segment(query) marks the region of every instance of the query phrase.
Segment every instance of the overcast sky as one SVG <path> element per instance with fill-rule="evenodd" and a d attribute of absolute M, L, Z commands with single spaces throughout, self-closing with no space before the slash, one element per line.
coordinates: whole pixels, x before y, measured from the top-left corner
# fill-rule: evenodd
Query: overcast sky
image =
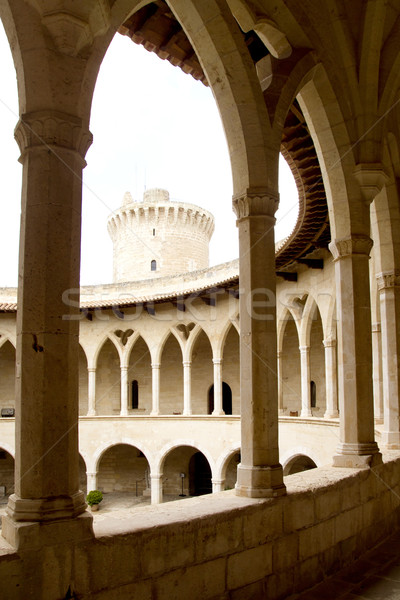
<path fill-rule="evenodd" d="M 102 64 L 95 91 L 90 127 L 95 140 L 86 157 L 88 165 L 84 171 L 83 190 L 82 249 L 81 284 L 103 283 L 112 281 L 112 245 L 106 229 L 108 215 L 120 206 L 124 192 L 130 191 L 135 200 L 141 200 L 145 189 L 160 187 L 168 190 L 172 199 L 194 203 L 212 212 L 217 225 L 210 246 L 210 264 L 215 265 L 238 257 L 237 231 L 231 206 L 232 184 L 227 145 L 216 105 L 210 90 L 201 83 L 117 33 Z M 17 286 L 18 239 L 20 206 L 21 167 L 17 161 L 19 153 L 12 132 L 18 119 L 18 109 L 15 73 L 6 37 L 0 30 L 0 72 L 2 84 L 0 92 L 0 207 L 1 211 L 0 232 L 0 286 Z M 289 169 L 282 159 L 280 171 L 280 189 L 281 205 L 277 215 L 276 240 L 289 234 L 298 215 L 297 191 Z"/>

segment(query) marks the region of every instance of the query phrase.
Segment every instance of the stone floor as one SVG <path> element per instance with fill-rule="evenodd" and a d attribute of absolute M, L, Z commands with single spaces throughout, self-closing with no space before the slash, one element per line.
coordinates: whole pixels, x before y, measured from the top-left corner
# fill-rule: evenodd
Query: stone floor
<path fill-rule="evenodd" d="M 300 594 L 291 595 L 287 600 L 400 600 L 400 531 L 395 533 L 387 540 L 365 554 L 357 561 L 322 583 Z M 124 519 L 131 512 L 150 503 L 150 497 L 138 497 L 130 493 L 105 493 L 98 512 L 93 513 L 95 523 L 100 522 L 111 516 L 115 519 Z M 0 516 L 5 514 L 7 498 L 0 498 Z M 182 500 L 179 496 L 168 496 L 163 501 Z"/>

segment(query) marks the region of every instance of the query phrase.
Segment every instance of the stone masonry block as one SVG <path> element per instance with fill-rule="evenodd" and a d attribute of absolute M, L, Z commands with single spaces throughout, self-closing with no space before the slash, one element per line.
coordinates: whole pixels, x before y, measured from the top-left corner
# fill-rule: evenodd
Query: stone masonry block
<path fill-rule="evenodd" d="M 256 510 L 252 511 L 243 518 L 243 539 L 245 547 L 253 547 L 276 538 L 282 533 L 283 525 L 283 506 L 282 502 L 277 502 L 279 503 L 266 505 L 260 510 L 259 505 Z"/>
<path fill-rule="evenodd" d="M 170 526 L 161 534 L 158 532 L 150 533 L 143 537 L 142 541 L 137 543 L 141 550 L 141 554 L 142 576 L 149 576 L 167 571 L 194 563 L 195 557 L 195 546 L 194 542 L 195 536 L 193 526 L 181 523 L 174 526 Z"/>
<path fill-rule="evenodd" d="M 317 521 L 322 521 L 340 513 L 342 509 L 341 502 L 341 497 L 339 492 L 335 489 L 331 491 L 324 491 L 324 493 L 318 494 L 315 497 L 315 516 Z"/>
<path fill-rule="evenodd" d="M 334 520 L 328 520 L 299 532 L 299 559 L 303 560 L 319 554 L 329 548 L 334 544 L 335 531 L 334 530 Z"/>
<path fill-rule="evenodd" d="M 294 565 L 298 562 L 299 546 L 299 536 L 298 532 L 293 534 L 285 535 L 274 541 L 273 546 L 273 572 L 277 573 L 281 571 L 285 571 Z"/>
<path fill-rule="evenodd" d="M 154 586 L 157 600 L 181 600 L 185 598 L 192 600 L 202 600 L 216 596 L 223 595 L 225 591 L 226 560 L 221 558 L 214 561 L 210 561 L 184 569 L 175 570 L 159 578 L 154 582 Z"/>
<path fill-rule="evenodd" d="M 290 497 L 288 496 L 285 500 L 283 511 L 283 520 L 284 532 L 288 532 L 288 533 L 305 528 L 313 524 L 315 520 L 314 502 L 314 498 L 311 494 L 301 497 L 297 494 Z"/>
<path fill-rule="evenodd" d="M 363 519 L 362 505 L 352 509 L 344 512 L 336 517 L 335 518 L 335 543 L 339 542 L 359 533 L 362 528 L 362 517 Z"/>
<path fill-rule="evenodd" d="M 232 589 L 239 588 L 262 579 L 272 572 L 272 544 L 267 544 L 228 557 L 228 567 L 227 575 L 228 589 Z"/>
<path fill-rule="evenodd" d="M 199 524 L 194 545 L 196 562 L 201 562 L 232 553 L 238 550 L 242 545 L 242 518 L 236 518 L 231 520 L 227 520 L 215 517 L 217 520 L 210 523 L 203 522 Z"/>

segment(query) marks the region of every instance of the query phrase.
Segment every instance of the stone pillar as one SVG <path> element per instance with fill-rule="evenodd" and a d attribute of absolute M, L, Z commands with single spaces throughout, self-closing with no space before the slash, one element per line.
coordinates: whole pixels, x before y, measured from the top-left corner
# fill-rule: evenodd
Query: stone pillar
<path fill-rule="evenodd" d="M 375 422 L 381 424 L 383 423 L 383 384 L 382 361 L 381 323 L 372 323 L 372 342 L 373 364 L 373 386 L 374 408 L 374 412 Z"/>
<path fill-rule="evenodd" d="M 279 414 L 283 414 L 285 409 L 284 410 L 283 401 L 283 389 L 282 366 L 282 351 L 278 351 L 277 354 L 277 362 L 278 384 L 278 410 Z"/>
<path fill-rule="evenodd" d="M 377 277 L 380 300 L 382 356 L 383 394 L 383 412 L 384 420 L 382 436 L 382 442 L 386 448 L 400 448 L 400 413 L 399 409 L 400 397 L 400 320 L 400 271 L 380 273 Z"/>
<path fill-rule="evenodd" d="M 301 400 L 302 404 L 301 411 L 301 417 L 312 417 L 311 402 L 311 397 L 310 384 L 311 380 L 310 369 L 310 346 L 299 346 L 301 362 Z"/>
<path fill-rule="evenodd" d="M 355 234 L 350 238 L 332 241 L 330 247 L 335 263 L 335 273 L 338 321 L 338 384 L 340 415 L 340 442 L 333 464 L 342 467 L 365 467 L 381 462 L 381 456 L 374 438 L 374 423 L 372 385 L 371 320 L 368 260 L 373 241 L 366 235 Z"/>
<path fill-rule="evenodd" d="M 88 367 L 88 416 L 95 416 L 96 414 L 96 367 Z"/>
<path fill-rule="evenodd" d="M 84 157 L 91 139 L 89 131 L 82 128 L 81 120 L 71 115 L 49 110 L 23 115 L 16 129 L 16 137 L 20 147 L 23 173 L 17 326 L 16 383 L 16 420 L 15 493 L 10 496 L 2 533 L 9 543 L 17 548 L 33 545 L 62 543 L 62 539 L 78 540 L 92 536 L 92 517 L 86 511 L 85 495 L 79 489 L 78 418 L 78 362 L 79 310 L 76 302 L 64 302 L 65 292 L 74 288 L 79 301 L 82 169 L 85 165 Z"/>
<path fill-rule="evenodd" d="M 87 472 L 87 491 L 97 490 L 97 472 Z"/>
<path fill-rule="evenodd" d="M 151 504 L 159 504 L 163 502 L 163 489 L 162 474 L 150 474 L 151 482 Z"/>
<path fill-rule="evenodd" d="M 120 416 L 128 416 L 128 400 L 129 396 L 128 391 L 128 366 L 121 366 L 121 399 Z"/>
<path fill-rule="evenodd" d="M 326 410 L 323 418 L 337 418 L 339 414 L 338 407 L 337 380 L 336 342 L 335 339 L 323 340 L 325 351 L 325 369 L 326 391 Z"/>
<path fill-rule="evenodd" d="M 151 363 L 152 371 L 152 406 L 151 415 L 160 415 L 160 369 L 161 365 L 158 363 Z"/>
<path fill-rule="evenodd" d="M 213 415 L 224 415 L 223 405 L 222 386 L 222 359 L 213 359 L 214 371 L 214 406 Z"/>
<path fill-rule="evenodd" d="M 237 224 L 239 231 L 240 307 L 240 382 L 241 404 L 241 462 L 238 467 L 238 476 L 235 490 L 238 495 L 250 497 L 273 497 L 287 493 L 284 485 L 282 467 L 279 463 L 278 436 L 277 341 L 275 290 L 276 281 L 275 268 L 274 228 L 275 220 L 274 215 L 278 202 L 278 196 L 265 190 L 259 190 L 234 199 L 233 207 L 237 217 Z"/>
<path fill-rule="evenodd" d="M 183 415 L 192 415 L 191 387 L 191 361 L 184 361 L 183 364 L 184 393 L 184 400 Z"/>
<path fill-rule="evenodd" d="M 212 492 L 215 493 L 219 492 L 224 491 L 225 487 L 225 479 L 216 479 L 212 478 Z"/>

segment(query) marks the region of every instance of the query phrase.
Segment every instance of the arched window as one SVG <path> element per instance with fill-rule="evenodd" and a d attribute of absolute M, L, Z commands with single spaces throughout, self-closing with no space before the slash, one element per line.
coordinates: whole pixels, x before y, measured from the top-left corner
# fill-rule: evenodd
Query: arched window
<path fill-rule="evenodd" d="M 139 405 L 139 394 L 138 381 L 136 380 L 132 380 L 131 385 L 131 405 L 132 409 L 138 409 Z"/>
<path fill-rule="evenodd" d="M 157 267 L 157 265 L 156 260 L 152 260 L 151 263 L 151 271 L 156 271 Z"/>

